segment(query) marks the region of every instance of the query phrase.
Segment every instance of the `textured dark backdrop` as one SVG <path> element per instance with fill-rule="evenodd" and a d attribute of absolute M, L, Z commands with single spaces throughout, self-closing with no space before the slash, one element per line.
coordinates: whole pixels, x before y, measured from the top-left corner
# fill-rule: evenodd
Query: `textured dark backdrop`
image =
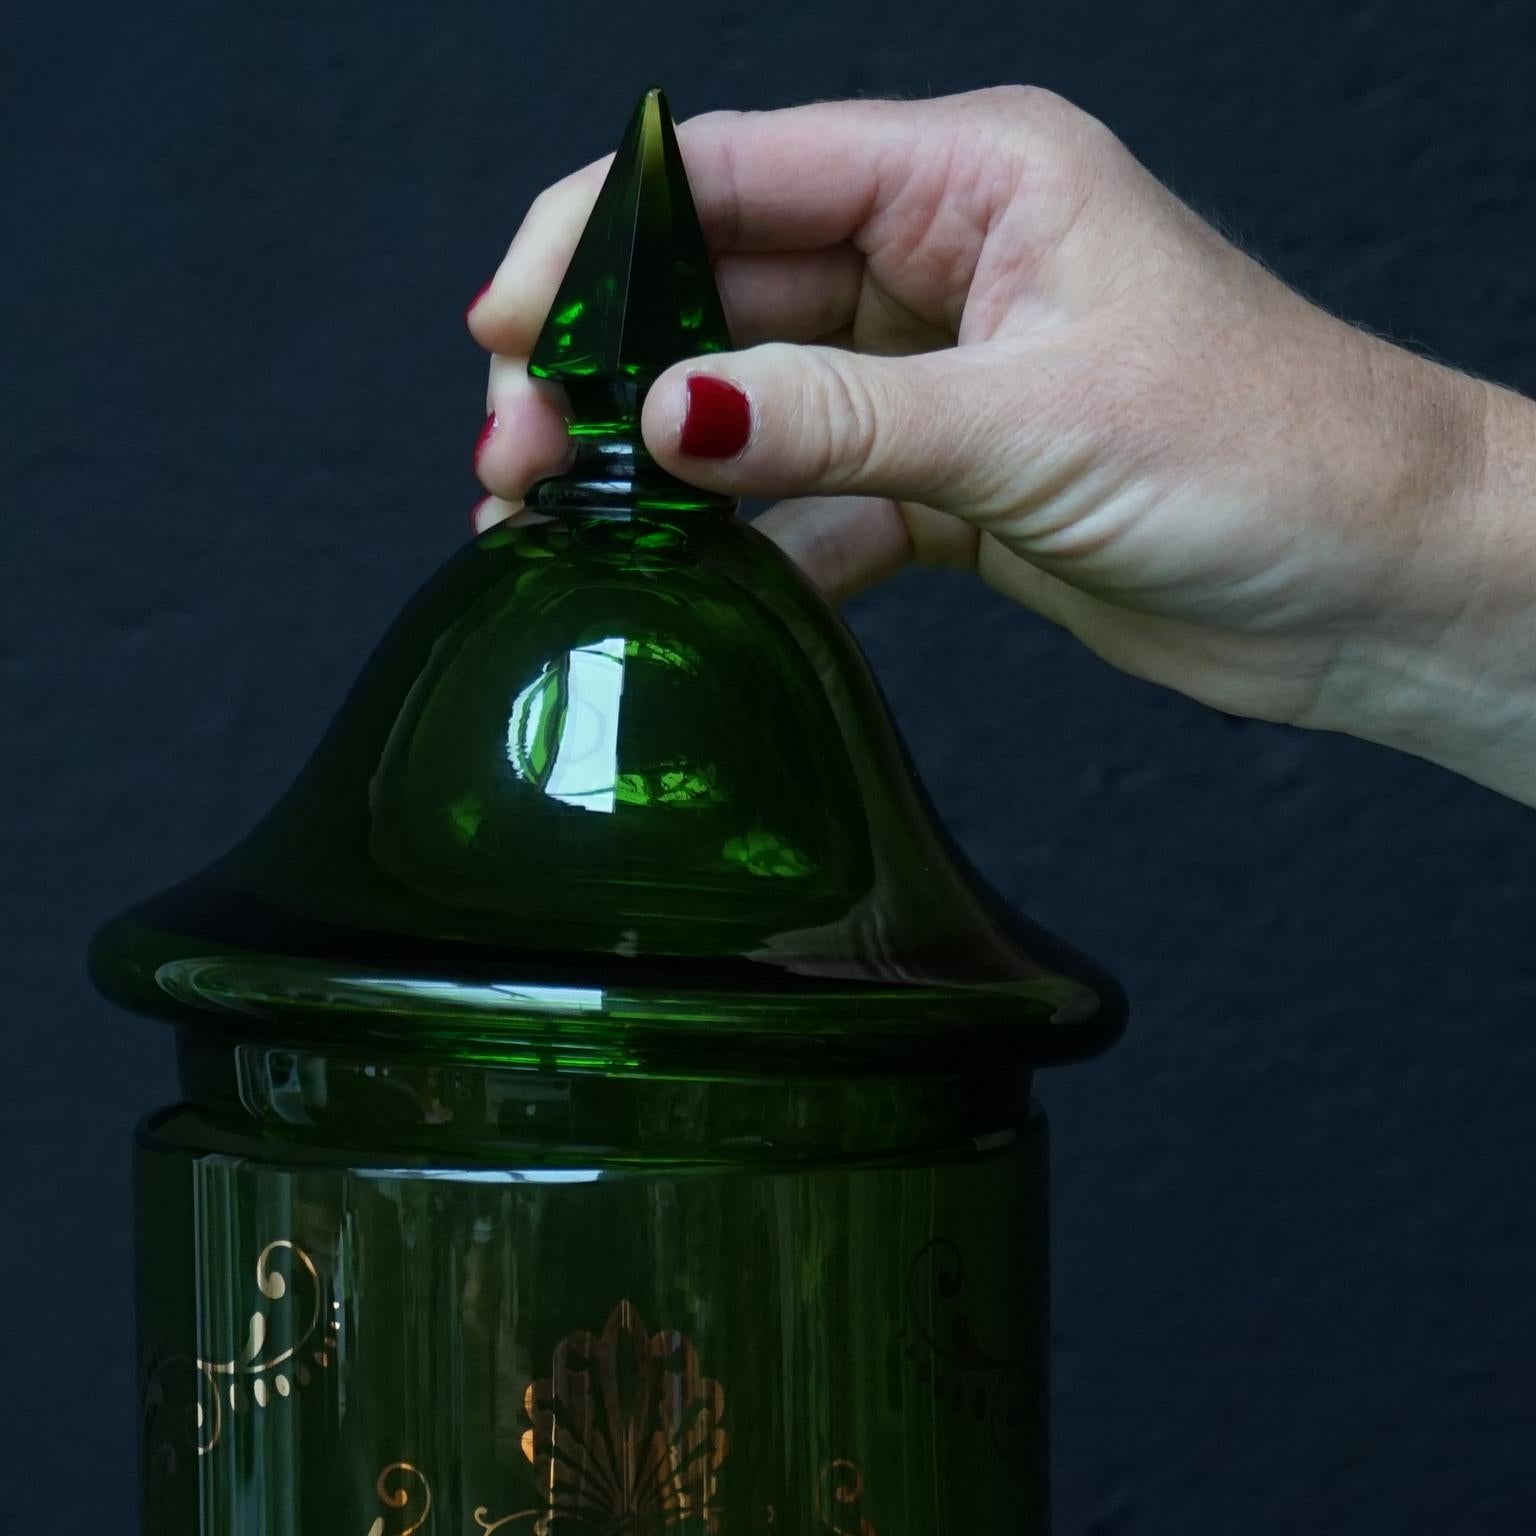
<path fill-rule="evenodd" d="M 257 816 L 300 762 L 374 638 L 418 580 L 464 538 L 484 370 L 459 318 L 541 183 L 611 146 L 638 87 L 659 79 L 680 113 L 853 93 L 938 93 L 1017 78 L 1053 86 L 1108 120 L 1158 173 L 1323 304 L 1447 359 L 1529 389 L 1536 385 L 1534 12 L 1528 2 L 1216 5 L 1193 0 L 880 0 L 684 0 L 658 12 L 618 5 L 56 3 L 10 14 L 0 46 L 3 537 L 4 1026 L 0 1436 L 6 1529 L 64 1536 L 120 1531 L 133 1504 L 128 1145 L 135 1116 L 174 1095 L 166 1032 L 116 1015 L 86 987 L 80 951 L 95 920 L 221 848 Z M 1132 1032 L 1113 1056 L 1041 1082 L 1055 1126 L 1058 1536 L 1372 1536 L 1383 1532 L 1518 1536 L 1536 1529 L 1536 955 L 1532 927 L 1536 816 L 1427 766 L 1347 741 L 1233 722 L 1114 674 L 1042 624 L 959 579 L 903 578 L 852 614 L 940 805 L 962 841 L 1008 894 L 1123 973 L 1138 1007 Z"/>

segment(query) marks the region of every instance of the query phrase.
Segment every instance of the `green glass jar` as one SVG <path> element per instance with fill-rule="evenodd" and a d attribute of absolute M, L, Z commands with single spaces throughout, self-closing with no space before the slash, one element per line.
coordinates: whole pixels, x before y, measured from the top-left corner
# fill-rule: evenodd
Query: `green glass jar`
<path fill-rule="evenodd" d="M 997 902 L 936 825 L 863 659 L 837 616 L 730 504 L 669 478 L 644 453 L 638 406 L 662 367 L 730 343 L 665 102 L 651 91 L 639 105 L 529 367 L 567 390 L 575 463 L 530 493 L 531 519 L 484 533 L 434 577 L 391 629 L 297 784 L 249 839 L 203 873 L 107 925 L 93 950 L 95 976 L 112 997 L 176 1025 L 184 1101 L 143 1123 L 138 1152 L 143 1389 L 142 1530 L 155 1536 L 447 1536 L 825 1532 L 886 1536 L 1047 1530 L 1046 1131 L 1030 1096 L 1034 1069 L 1103 1049 L 1124 1023 L 1118 990 L 1099 970 Z"/>

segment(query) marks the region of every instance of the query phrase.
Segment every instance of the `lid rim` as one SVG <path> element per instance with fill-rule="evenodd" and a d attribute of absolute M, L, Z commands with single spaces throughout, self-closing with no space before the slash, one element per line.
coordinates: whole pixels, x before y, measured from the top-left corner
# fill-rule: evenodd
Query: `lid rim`
<path fill-rule="evenodd" d="M 1082 1059 L 1108 1048 L 1125 1028 L 1125 1000 L 1111 979 L 1044 974 L 1031 982 L 880 984 L 815 977 L 789 977 L 761 968 L 772 989 L 650 984 L 582 986 L 567 980 L 529 981 L 506 966 L 468 966 L 453 973 L 393 965 L 363 966 L 331 957 L 263 954 L 227 945 L 187 945 L 186 938 L 148 927 L 134 913 L 102 929 L 90 957 L 96 986 L 115 1002 L 182 1028 L 287 1041 L 368 1041 L 400 1050 L 530 1056 L 557 1068 L 588 1062 L 597 1070 L 664 1061 L 711 1070 L 771 1061 L 781 1069 L 883 1061 L 911 1071 L 958 1059 L 1049 1065 Z"/>

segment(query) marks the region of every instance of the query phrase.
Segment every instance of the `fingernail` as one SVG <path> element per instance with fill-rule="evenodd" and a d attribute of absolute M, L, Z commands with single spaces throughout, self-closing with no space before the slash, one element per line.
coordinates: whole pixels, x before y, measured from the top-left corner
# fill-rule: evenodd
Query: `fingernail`
<path fill-rule="evenodd" d="M 740 387 L 728 380 L 710 374 L 698 373 L 687 377 L 685 410 L 679 441 L 680 452 L 695 457 L 719 459 L 732 457 L 743 449 L 750 435 L 751 417 L 748 397 Z"/>
<path fill-rule="evenodd" d="M 486 418 L 475 443 L 473 453 L 473 466 L 477 474 L 480 460 L 485 449 L 496 428 L 498 419 L 496 414 L 493 410 Z"/>
<path fill-rule="evenodd" d="M 484 496 L 472 506 L 469 517 L 471 532 L 477 536 L 481 532 L 480 519 L 481 513 L 492 499 L 490 496 Z"/>
<path fill-rule="evenodd" d="M 494 282 L 494 278 L 485 283 L 476 293 L 466 306 L 464 311 L 465 319 L 474 310 L 489 290 Z"/>

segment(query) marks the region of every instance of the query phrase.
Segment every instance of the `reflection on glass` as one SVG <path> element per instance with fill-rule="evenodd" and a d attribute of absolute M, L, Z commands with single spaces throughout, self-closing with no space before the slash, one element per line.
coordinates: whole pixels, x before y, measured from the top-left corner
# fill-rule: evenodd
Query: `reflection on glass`
<path fill-rule="evenodd" d="M 592 811 L 612 814 L 615 805 L 619 712 L 623 687 L 625 640 L 612 636 L 563 654 L 517 695 L 507 727 L 507 757 L 518 775 L 558 801 Z"/>
<path fill-rule="evenodd" d="M 505 1013 L 509 1007 L 541 1012 L 578 1012 L 601 1011 L 606 997 L 602 989 L 525 983 L 473 983 L 453 981 L 377 976 L 364 976 L 356 978 L 340 978 L 332 983 L 333 988 L 344 987 L 348 982 L 366 989 L 370 997 L 402 996 L 425 1004 L 437 1001 Z"/>
<path fill-rule="evenodd" d="M 569 1184 L 596 1183 L 602 1176 L 602 1170 L 549 1168 L 509 1169 L 383 1167 L 357 1170 L 357 1177 L 375 1181 L 399 1179 L 425 1179 L 457 1184 Z"/>

